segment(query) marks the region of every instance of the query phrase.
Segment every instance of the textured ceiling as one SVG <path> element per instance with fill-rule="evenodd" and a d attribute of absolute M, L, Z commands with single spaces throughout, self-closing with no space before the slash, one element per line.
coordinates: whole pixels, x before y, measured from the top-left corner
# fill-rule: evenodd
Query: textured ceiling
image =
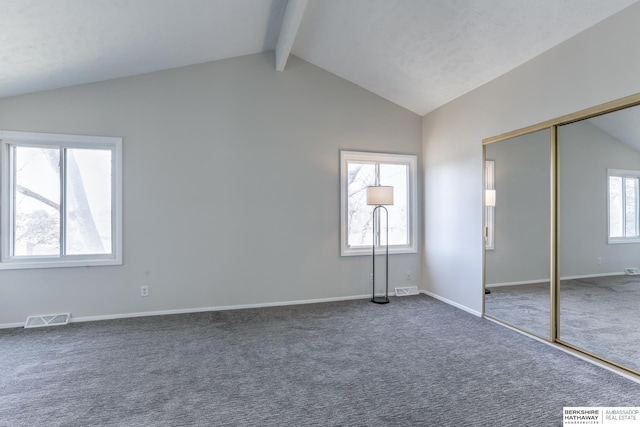
<path fill-rule="evenodd" d="M 274 49 L 279 33 L 287 0 L 0 0 L 0 97 L 98 81 L 250 54 Z"/>
<path fill-rule="evenodd" d="M 293 54 L 422 115 L 492 80 L 635 2 L 634 0 L 423 0 L 325 0 L 309 3 L 293 49 Z"/>
<path fill-rule="evenodd" d="M 421 115 L 497 77 L 637 1 L 632 0 L 309 0 L 292 49 L 293 54 Z M 0 97 L 8 96 L 103 80 L 271 50 L 275 48 L 287 4 L 287 0 L 0 0 Z"/>

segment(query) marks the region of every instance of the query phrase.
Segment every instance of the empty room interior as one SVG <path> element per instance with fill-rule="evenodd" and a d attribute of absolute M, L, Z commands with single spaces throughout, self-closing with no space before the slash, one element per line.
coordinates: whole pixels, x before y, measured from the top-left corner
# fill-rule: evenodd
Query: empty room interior
<path fill-rule="evenodd" d="M 634 0 L 585 1 L 379 0 L 0 0 L 0 363 L 0 426 L 62 425 L 274 425 L 561 425 L 566 407 L 640 407 L 640 17 L 640 3 Z"/>

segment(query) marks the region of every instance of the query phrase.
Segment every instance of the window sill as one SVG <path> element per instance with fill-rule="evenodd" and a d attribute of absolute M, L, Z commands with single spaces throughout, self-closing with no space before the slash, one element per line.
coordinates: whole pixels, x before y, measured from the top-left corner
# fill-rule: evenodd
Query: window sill
<path fill-rule="evenodd" d="M 36 260 L 32 259 L 28 260 L 9 260 L 0 263 L 0 270 L 34 269 L 47 268 L 83 267 L 115 266 L 123 264 L 122 259 L 110 258 L 105 259 L 86 259 L 60 260 Z"/>
<path fill-rule="evenodd" d="M 640 238 L 609 238 L 608 240 L 608 244 L 631 244 L 640 243 Z"/>
<path fill-rule="evenodd" d="M 341 252 L 341 256 L 372 256 L 372 247 L 366 247 L 364 248 L 355 248 L 343 249 Z M 402 254 L 406 254 L 417 253 L 417 248 L 413 247 L 389 247 L 389 255 Z M 383 255 L 386 251 L 384 246 L 375 249 L 376 255 Z"/>

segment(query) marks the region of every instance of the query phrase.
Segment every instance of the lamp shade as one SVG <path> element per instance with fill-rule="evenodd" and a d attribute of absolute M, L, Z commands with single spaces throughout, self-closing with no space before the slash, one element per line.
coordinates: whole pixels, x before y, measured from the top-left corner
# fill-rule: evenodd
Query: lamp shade
<path fill-rule="evenodd" d="M 485 190 L 485 206 L 495 207 L 496 203 L 496 190 L 492 189 L 487 189 L 489 190 Z"/>
<path fill-rule="evenodd" d="M 367 188 L 367 204 L 379 206 L 380 205 L 393 205 L 394 199 L 392 186 L 372 186 Z"/>

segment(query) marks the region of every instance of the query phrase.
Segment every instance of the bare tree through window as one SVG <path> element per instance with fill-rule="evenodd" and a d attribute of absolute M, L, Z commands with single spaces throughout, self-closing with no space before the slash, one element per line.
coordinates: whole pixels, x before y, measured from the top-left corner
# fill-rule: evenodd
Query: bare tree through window
<path fill-rule="evenodd" d="M 12 150 L 14 159 L 15 182 L 14 237 L 13 248 L 14 256 L 55 255 L 61 253 L 61 242 L 65 244 L 64 252 L 68 254 L 103 254 L 111 251 L 111 193 L 111 150 L 100 150 L 47 148 L 23 146 L 14 146 Z M 92 201 L 87 192 L 87 185 L 91 186 L 91 191 L 97 191 L 95 199 L 102 202 Z M 61 194 L 65 195 L 65 203 L 61 206 Z M 65 235 L 60 231 L 64 223 Z"/>

